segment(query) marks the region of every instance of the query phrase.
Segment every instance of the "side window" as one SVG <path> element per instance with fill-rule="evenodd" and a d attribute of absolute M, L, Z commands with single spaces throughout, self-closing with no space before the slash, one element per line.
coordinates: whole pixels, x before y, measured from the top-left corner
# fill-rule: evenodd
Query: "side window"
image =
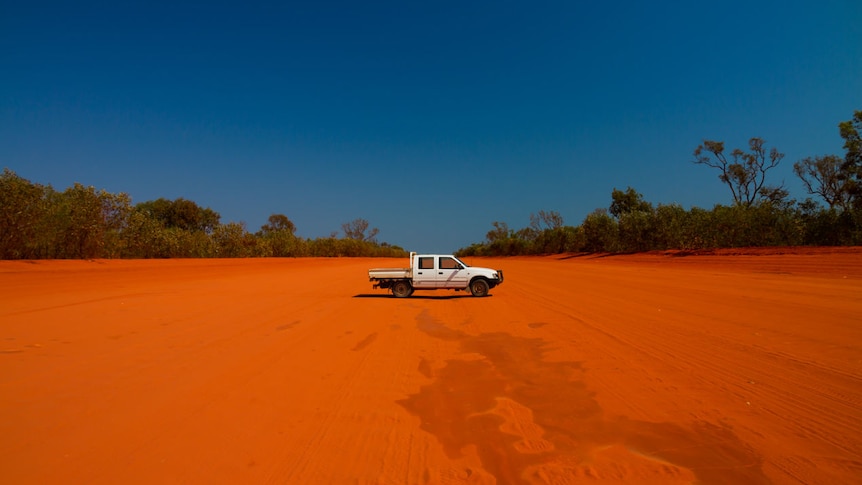
<path fill-rule="evenodd" d="M 433 257 L 420 257 L 419 260 L 419 269 L 434 269 L 434 262 Z"/>
<path fill-rule="evenodd" d="M 454 259 L 446 257 L 441 257 L 439 261 L 440 265 L 440 269 L 460 269 L 460 265 Z"/>

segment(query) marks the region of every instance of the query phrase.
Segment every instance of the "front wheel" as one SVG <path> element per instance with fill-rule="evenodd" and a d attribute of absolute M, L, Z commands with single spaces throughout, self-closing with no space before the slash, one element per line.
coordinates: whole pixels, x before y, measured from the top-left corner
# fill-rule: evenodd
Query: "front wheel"
<path fill-rule="evenodd" d="M 396 281 L 392 286 L 392 291 L 394 296 L 399 298 L 403 298 L 408 297 L 413 293 L 413 289 L 411 285 L 406 281 Z"/>
<path fill-rule="evenodd" d="M 487 295 L 489 291 L 489 285 L 486 280 L 482 279 L 478 279 L 473 281 L 470 285 L 470 290 L 473 296 L 480 297 L 488 296 Z"/>

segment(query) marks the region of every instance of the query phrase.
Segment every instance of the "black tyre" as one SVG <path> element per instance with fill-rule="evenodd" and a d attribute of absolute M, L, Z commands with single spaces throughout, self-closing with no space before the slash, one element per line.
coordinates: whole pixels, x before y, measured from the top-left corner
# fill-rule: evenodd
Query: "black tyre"
<path fill-rule="evenodd" d="M 392 286 L 392 291 L 394 296 L 399 298 L 403 298 L 408 297 L 413 293 L 413 289 L 411 285 L 406 281 L 396 281 Z"/>
<path fill-rule="evenodd" d="M 472 281 L 470 285 L 470 290 L 473 296 L 480 297 L 488 296 L 487 295 L 489 291 L 489 285 L 487 281 L 483 279 L 477 279 Z"/>

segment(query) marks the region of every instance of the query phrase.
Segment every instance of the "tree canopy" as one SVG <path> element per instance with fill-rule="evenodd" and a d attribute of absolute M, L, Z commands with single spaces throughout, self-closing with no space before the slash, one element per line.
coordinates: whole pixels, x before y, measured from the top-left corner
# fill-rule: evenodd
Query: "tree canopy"
<path fill-rule="evenodd" d="M 845 153 L 844 162 L 841 167 L 842 173 L 841 177 L 846 183 L 845 189 L 849 195 L 852 203 L 856 208 L 862 208 L 862 110 L 854 111 L 853 119 L 839 123 L 839 131 L 840 135 L 845 141 L 844 145 Z"/>
<path fill-rule="evenodd" d="M 754 137 L 749 140 L 749 153 L 737 148 L 732 151 L 729 158 L 724 152 L 724 142 L 718 141 L 705 141 L 694 150 L 695 163 L 704 165 L 720 170 L 719 178 L 731 191 L 734 203 L 748 207 L 752 205 L 760 198 L 771 199 L 781 193 L 782 187 L 766 186 L 766 180 L 767 172 L 778 166 L 784 155 L 773 148 L 767 152 L 764 139 Z"/>

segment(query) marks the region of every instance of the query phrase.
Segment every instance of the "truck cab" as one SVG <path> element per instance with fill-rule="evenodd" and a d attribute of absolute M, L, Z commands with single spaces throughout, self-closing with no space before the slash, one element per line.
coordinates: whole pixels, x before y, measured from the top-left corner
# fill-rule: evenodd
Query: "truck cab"
<path fill-rule="evenodd" d="M 467 283 L 468 273 L 466 266 L 453 256 L 443 255 L 423 255 L 416 256 L 417 260 L 413 276 L 413 284 L 414 288 L 439 288 L 466 287 Z"/>

